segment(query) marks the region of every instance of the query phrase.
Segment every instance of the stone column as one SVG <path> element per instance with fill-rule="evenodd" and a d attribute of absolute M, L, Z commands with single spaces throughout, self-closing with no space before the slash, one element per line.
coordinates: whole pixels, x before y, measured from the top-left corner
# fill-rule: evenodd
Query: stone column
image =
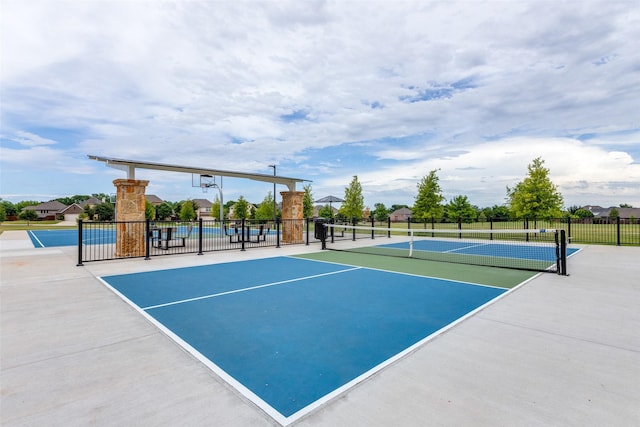
<path fill-rule="evenodd" d="M 136 257 L 145 255 L 145 189 L 150 181 L 144 180 L 118 179 L 113 181 L 116 188 L 116 244 L 115 257 Z M 137 221 L 137 223 L 130 223 L 133 221 Z"/>
<path fill-rule="evenodd" d="M 304 243 L 304 223 L 303 200 L 304 192 L 299 192 L 281 192 L 282 202 L 282 243 Z"/>

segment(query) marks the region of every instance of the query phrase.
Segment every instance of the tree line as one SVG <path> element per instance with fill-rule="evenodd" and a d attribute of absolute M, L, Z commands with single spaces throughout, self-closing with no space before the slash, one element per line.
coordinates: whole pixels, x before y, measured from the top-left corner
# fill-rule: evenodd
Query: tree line
<path fill-rule="evenodd" d="M 382 203 L 375 203 L 372 211 L 365 206 L 362 187 L 356 175 L 345 189 L 344 200 L 336 214 L 328 203 L 319 210 L 318 216 L 346 221 L 373 218 L 377 221 L 386 221 L 391 213 L 403 207 L 412 209 L 411 220 L 422 222 L 431 221 L 468 222 L 488 220 L 552 219 L 564 217 L 579 218 L 593 217 L 593 213 L 575 205 L 563 211 L 563 197 L 549 176 L 550 170 L 544 166 L 544 160 L 538 157 L 527 166 L 527 176 L 513 187 L 506 187 L 506 204 L 482 208 L 472 204 L 466 195 L 457 195 L 446 203 L 439 181 L 438 169 L 432 170 L 419 181 L 413 206 L 395 204 L 388 208 Z M 237 201 L 227 201 L 223 207 L 224 220 L 233 212 L 233 219 L 271 220 L 274 216 L 274 197 L 270 190 L 263 200 L 257 205 L 250 203 L 241 195 Z M 146 200 L 145 217 L 151 220 L 178 219 L 184 221 L 190 221 L 196 218 L 199 207 L 194 200 L 185 200 L 177 202 L 166 201 L 156 207 Z M 109 221 L 114 219 L 115 209 L 108 195 L 100 193 L 90 195 L 78 195 L 54 199 L 66 205 L 79 204 L 92 197 L 103 201 L 99 205 L 85 205 L 81 218 Z M 23 201 L 16 204 L 0 199 L 0 222 L 9 217 L 17 217 L 21 219 L 37 219 L 37 212 L 23 209 L 27 206 L 38 205 L 38 201 Z M 314 205 L 311 184 L 304 185 L 303 212 L 305 219 L 314 216 Z M 211 208 L 211 216 L 217 218 L 220 208 L 220 202 L 216 196 Z M 615 208 L 610 211 L 610 216 L 619 216 Z M 281 218 L 281 211 L 276 208 L 276 217 Z M 632 205 L 620 204 L 621 209 Z"/>

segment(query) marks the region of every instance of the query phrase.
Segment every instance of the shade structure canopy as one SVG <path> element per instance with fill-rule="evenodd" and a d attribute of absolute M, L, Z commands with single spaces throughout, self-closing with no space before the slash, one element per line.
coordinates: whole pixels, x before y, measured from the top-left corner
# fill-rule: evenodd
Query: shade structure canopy
<path fill-rule="evenodd" d="M 337 202 L 335 203 L 344 202 L 344 200 L 334 196 L 330 195 L 317 200 L 316 199 L 316 203 L 331 203 Z"/>

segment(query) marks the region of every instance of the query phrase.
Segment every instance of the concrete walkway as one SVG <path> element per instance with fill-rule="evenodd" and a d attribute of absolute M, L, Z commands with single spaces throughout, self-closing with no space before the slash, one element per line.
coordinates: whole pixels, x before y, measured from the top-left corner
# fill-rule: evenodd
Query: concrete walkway
<path fill-rule="evenodd" d="M 521 287 L 294 424 L 303 426 L 640 426 L 640 248 L 589 246 L 569 260 L 570 277 L 543 274 Z M 99 282 L 96 276 L 212 263 L 317 250 L 313 247 L 300 246 L 167 257 L 91 263 L 77 268 L 75 248 L 33 249 L 25 232 L 13 231 L 0 234 L 1 323 L 0 422 L 2 426 L 82 425 L 209 426 L 268 426 L 277 424 L 186 352 Z"/>

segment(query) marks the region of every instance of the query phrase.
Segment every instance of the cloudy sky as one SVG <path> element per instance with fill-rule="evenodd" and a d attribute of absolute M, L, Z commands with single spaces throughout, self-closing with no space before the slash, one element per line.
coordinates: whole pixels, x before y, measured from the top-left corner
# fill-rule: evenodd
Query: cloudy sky
<path fill-rule="evenodd" d="M 343 1 L 202 1 L 1 0 L 0 123 L 0 197 L 13 201 L 46 200 L 65 195 L 115 192 L 112 180 L 125 177 L 124 173 L 87 158 L 87 154 L 181 165 L 270 174 L 269 164 L 277 164 L 278 174 L 311 180 L 314 197 L 341 196 L 355 174 L 362 184 L 366 204 L 413 204 L 419 180 L 436 168 L 446 199 L 467 194 L 471 203 L 482 207 L 505 203 L 506 188 L 523 179 L 532 160 L 542 156 L 567 205 L 640 205 L 640 5 L 639 1 Z M 136 178 L 151 180 L 146 192 L 171 201 L 204 197 L 188 174 L 139 170 Z M 259 203 L 272 188 L 272 184 L 225 178 L 223 185 L 225 201 L 243 197 Z"/>

